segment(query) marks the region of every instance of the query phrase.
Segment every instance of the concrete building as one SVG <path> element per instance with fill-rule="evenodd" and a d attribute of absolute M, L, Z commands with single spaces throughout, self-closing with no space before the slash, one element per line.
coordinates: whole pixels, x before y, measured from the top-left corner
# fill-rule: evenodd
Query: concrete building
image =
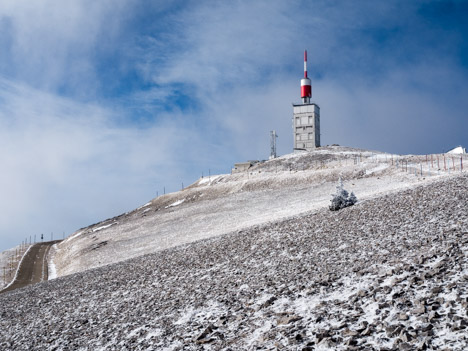
<path fill-rule="evenodd" d="M 301 81 L 301 94 L 302 104 L 293 104 L 293 117 L 292 126 L 293 124 L 294 151 L 299 151 L 301 150 L 310 151 L 320 146 L 320 109 L 318 105 L 310 102 L 311 97 L 312 95 L 311 82 L 307 75 L 307 50 L 304 53 L 304 77 Z"/>
<path fill-rule="evenodd" d="M 318 105 L 314 103 L 310 103 L 306 104 L 293 104 L 293 114 L 294 146 L 294 150 L 305 150 L 309 151 L 318 147 L 320 147 L 320 109 Z"/>

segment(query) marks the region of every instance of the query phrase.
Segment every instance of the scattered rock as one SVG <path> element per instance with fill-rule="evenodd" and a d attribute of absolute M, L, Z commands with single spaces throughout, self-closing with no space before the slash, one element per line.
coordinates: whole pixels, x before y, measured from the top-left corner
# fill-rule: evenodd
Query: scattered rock
<path fill-rule="evenodd" d="M 421 305 L 419 306 L 418 306 L 411 311 L 412 314 L 416 315 L 420 315 L 425 313 L 426 311 L 426 310 L 425 306 Z"/>
<path fill-rule="evenodd" d="M 398 316 L 398 320 L 403 321 L 405 321 L 409 319 L 408 315 L 405 313 L 399 313 Z"/>

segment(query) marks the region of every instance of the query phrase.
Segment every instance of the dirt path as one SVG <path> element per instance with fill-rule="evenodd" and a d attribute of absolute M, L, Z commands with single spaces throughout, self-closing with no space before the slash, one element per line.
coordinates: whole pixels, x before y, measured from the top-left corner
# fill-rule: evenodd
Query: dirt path
<path fill-rule="evenodd" d="M 60 241 L 48 241 L 50 242 L 39 243 L 35 244 L 31 247 L 22 261 L 16 278 L 13 284 L 2 290 L 0 292 L 1 293 L 9 291 L 46 280 L 48 280 L 48 272 L 47 255 L 50 247 Z"/>

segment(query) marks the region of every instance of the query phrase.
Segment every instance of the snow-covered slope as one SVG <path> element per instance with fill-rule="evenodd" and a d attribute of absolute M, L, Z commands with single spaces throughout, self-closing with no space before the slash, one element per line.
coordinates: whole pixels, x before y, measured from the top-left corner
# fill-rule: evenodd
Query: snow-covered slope
<path fill-rule="evenodd" d="M 1 252 L 0 253 L 0 270 L 1 274 L 0 285 L 0 290 L 1 290 L 11 283 L 15 276 L 20 262 L 24 254 L 28 249 L 31 245 L 20 245 L 11 249 Z"/>
<path fill-rule="evenodd" d="M 194 241 L 219 235 L 326 207 L 339 177 L 343 178 L 347 190 L 354 191 L 359 200 L 364 201 L 378 195 L 433 181 L 451 174 L 432 168 L 423 158 L 415 156 L 400 156 L 335 146 L 322 148 L 314 152 L 288 155 L 256 165 L 247 172 L 229 175 L 221 175 L 201 179 L 182 191 L 159 197 L 131 212 L 79 230 L 57 246 L 53 258 L 58 276 L 74 273 L 154 252 Z"/>
<path fill-rule="evenodd" d="M 286 219 L 164 250 L 148 255 L 27 287 L 0 296 L 0 350 L 56 349 L 61 350 L 325 350 L 468 350 L 468 211 L 468 175 L 446 178 L 382 196 L 376 196 L 335 213 L 322 208 Z"/>

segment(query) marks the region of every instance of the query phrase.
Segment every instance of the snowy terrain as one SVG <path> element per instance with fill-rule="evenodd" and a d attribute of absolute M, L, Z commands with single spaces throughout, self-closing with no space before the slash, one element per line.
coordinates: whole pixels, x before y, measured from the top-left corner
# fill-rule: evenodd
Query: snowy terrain
<path fill-rule="evenodd" d="M 468 350 L 468 175 L 447 177 L 434 177 L 431 183 L 420 182 L 400 191 L 394 186 L 391 193 L 371 196 L 355 205 L 336 212 L 320 207 L 311 211 L 207 239 L 170 248 L 140 257 L 52 280 L 0 295 L 0 350 L 54 349 L 59 350 L 318 350 Z M 97 231 L 101 233 L 130 223 L 128 219 L 118 218 L 106 223 L 97 224 L 95 229 L 114 222 L 120 223 Z M 392 176 L 408 187 L 411 180 L 395 172 Z M 92 235 L 92 226 L 72 241 Z M 171 204 L 181 199 L 171 198 L 159 207 Z M 188 199 L 177 207 L 187 206 Z M 381 184 L 375 178 L 373 187 Z"/>
<path fill-rule="evenodd" d="M 247 172 L 229 175 L 220 175 L 203 178 L 181 191 L 159 197 L 131 212 L 79 230 L 57 246 L 52 257 L 58 277 L 113 263 L 198 240 L 212 237 L 293 216 L 313 210 L 327 207 L 332 193 L 339 178 L 343 179 L 346 189 L 354 192 L 361 202 L 379 195 L 413 187 L 419 184 L 430 183 L 442 177 L 447 177 L 461 171 L 452 161 L 453 170 L 444 170 L 441 163 L 438 168 L 434 158 L 431 163 L 421 156 L 400 156 L 335 146 L 321 148 L 314 152 L 288 155 L 256 165 Z"/>
<path fill-rule="evenodd" d="M 47 266 L 48 270 L 48 280 L 51 280 L 56 278 L 57 276 L 56 267 L 54 261 L 55 253 L 57 249 L 57 244 L 53 244 L 55 245 L 52 245 L 49 251 L 48 258 Z"/>

